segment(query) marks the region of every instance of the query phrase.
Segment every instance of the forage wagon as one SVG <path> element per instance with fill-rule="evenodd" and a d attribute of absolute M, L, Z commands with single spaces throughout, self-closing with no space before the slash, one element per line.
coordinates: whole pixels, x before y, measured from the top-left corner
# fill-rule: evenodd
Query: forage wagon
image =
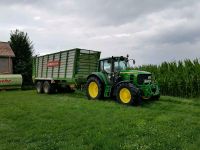
<path fill-rule="evenodd" d="M 36 57 L 33 62 L 33 78 L 36 85 L 37 92 L 40 93 L 49 93 L 57 91 L 64 89 L 68 91 L 73 91 L 77 86 L 81 87 L 86 81 L 88 75 L 97 70 L 98 66 L 98 61 L 100 56 L 100 52 L 90 50 L 80 49 L 70 49 L 72 50 L 67 50 L 55 53 L 42 56 Z"/>

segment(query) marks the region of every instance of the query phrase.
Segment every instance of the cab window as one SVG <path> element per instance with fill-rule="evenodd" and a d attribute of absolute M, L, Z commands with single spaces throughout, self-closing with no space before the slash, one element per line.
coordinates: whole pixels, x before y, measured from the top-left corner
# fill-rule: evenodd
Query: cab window
<path fill-rule="evenodd" d="M 125 61 L 115 61 L 114 65 L 115 67 L 114 66 L 114 71 L 118 71 L 125 70 L 127 66 L 127 65 Z"/>
<path fill-rule="evenodd" d="M 108 73 L 111 73 L 111 64 L 112 63 L 108 62 L 108 60 L 104 60 L 100 61 L 100 71 L 104 71 Z"/>
<path fill-rule="evenodd" d="M 111 73 L 111 64 L 112 63 L 108 62 L 108 60 L 104 60 L 104 68 L 103 66 L 104 71 L 108 72 L 106 73 Z"/>

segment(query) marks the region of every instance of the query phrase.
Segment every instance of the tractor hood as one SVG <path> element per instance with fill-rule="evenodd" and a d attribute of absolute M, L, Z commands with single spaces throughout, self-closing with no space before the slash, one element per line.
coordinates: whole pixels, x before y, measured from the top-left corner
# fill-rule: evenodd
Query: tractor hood
<path fill-rule="evenodd" d="M 136 76 L 140 74 L 151 74 L 151 73 L 146 71 L 132 70 L 124 70 L 120 71 L 120 74 L 134 74 Z"/>

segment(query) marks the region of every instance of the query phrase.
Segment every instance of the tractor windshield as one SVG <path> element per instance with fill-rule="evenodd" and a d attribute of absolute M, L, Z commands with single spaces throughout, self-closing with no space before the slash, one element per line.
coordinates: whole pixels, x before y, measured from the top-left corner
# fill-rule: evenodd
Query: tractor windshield
<path fill-rule="evenodd" d="M 115 60 L 114 67 L 114 71 L 117 72 L 122 70 L 126 70 L 128 65 L 128 62 L 125 60 L 117 60 L 116 62 Z"/>

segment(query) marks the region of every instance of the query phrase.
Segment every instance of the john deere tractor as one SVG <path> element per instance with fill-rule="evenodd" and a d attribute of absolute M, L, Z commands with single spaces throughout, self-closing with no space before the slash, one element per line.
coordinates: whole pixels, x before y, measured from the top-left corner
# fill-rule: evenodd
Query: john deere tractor
<path fill-rule="evenodd" d="M 130 70 L 129 68 L 129 64 L 130 60 L 126 57 L 120 56 L 122 57 L 111 57 L 103 59 L 100 59 L 98 72 L 94 72 L 88 76 L 86 86 L 86 91 L 88 99 L 92 99 L 93 100 L 97 99 L 101 99 L 105 97 L 115 97 L 118 102 L 120 103 L 129 105 L 136 104 L 140 103 L 142 99 L 154 99 L 158 100 L 160 96 L 159 88 L 157 84 L 154 80 L 151 73 L 150 72 L 135 70 Z"/>

